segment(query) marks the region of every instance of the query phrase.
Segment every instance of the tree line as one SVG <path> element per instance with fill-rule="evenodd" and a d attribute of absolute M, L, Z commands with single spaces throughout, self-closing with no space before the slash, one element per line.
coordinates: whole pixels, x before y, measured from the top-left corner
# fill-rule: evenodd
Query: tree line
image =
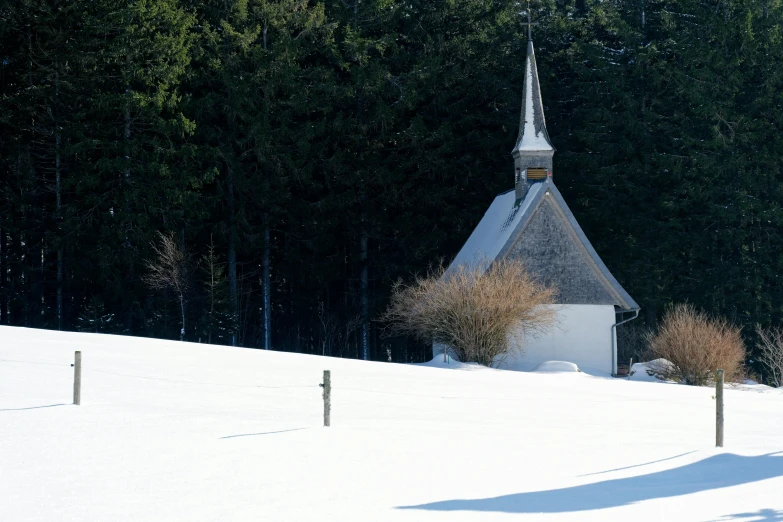
<path fill-rule="evenodd" d="M 513 188 L 512 146 L 518 129 L 527 31 L 525 2 L 487 0 L 0 0 L 0 323 L 21 326 L 128 334 L 380 360 L 417 361 L 429 358 L 429 348 L 405 338 L 384 338 L 379 321 L 394 282 L 454 256 L 497 193 Z M 780 1 L 770 0 L 538 0 L 531 4 L 538 65 L 549 133 L 556 145 L 554 180 L 605 263 L 643 308 L 642 321 L 653 326 L 668 303 L 688 301 L 744 326 L 777 324 L 781 319 L 783 256 L 781 187 L 783 56 Z M 163 237 L 181 254 L 182 287 L 150 284 L 150 262 L 160 257 Z"/>

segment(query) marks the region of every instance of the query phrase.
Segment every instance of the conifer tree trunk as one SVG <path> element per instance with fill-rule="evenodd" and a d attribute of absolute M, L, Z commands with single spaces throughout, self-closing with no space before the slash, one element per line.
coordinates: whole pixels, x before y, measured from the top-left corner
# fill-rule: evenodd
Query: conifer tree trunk
<path fill-rule="evenodd" d="M 61 212 L 62 201 L 61 178 L 61 137 L 59 117 L 59 108 L 60 90 L 59 72 L 57 62 L 55 62 L 55 103 L 54 112 L 55 161 L 56 215 L 56 225 L 58 233 L 57 242 L 58 242 L 56 256 L 56 303 L 57 325 L 58 330 L 63 330 L 63 247 L 61 242 L 60 231 L 62 216 Z"/>
<path fill-rule="evenodd" d="M 24 305 L 23 309 L 24 321 L 23 323 L 25 327 L 30 327 L 30 308 L 31 282 L 30 271 L 28 266 L 28 262 L 31 257 L 29 242 L 29 237 L 23 233 L 19 233 L 19 245 L 20 255 L 23 251 L 24 258 L 19 258 L 20 272 L 20 289 L 23 294 L 23 299 Z M 28 22 L 27 26 L 28 68 L 28 86 L 32 91 L 33 83 L 33 61 L 32 38 L 32 27 Z M 31 144 L 28 143 L 26 148 L 27 172 L 31 181 L 34 180 L 34 171 Z M 36 124 L 34 116 L 30 122 L 30 130 L 34 131 Z M 21 248 L 24 243 L 24 249 Z M 23 215 L 19 217 L 27 217 Z"/>
<path fill-rule="evenodd" d="M 131 202 L 129 197 L 130 187 L 129 187 L 131 172 L 131 152 L 130 148 L 131 132 L 131 86 L 129 82 L 132 62 L 130 49 L 127 49 L 125 55 L 127 68 L 125 72 L 126 76 L 126 82 L 124 87 L 125 101 L 123 115 L 123 128 L 124 176 L 126 187 L 126 191 L 124 205 L 124 215 L 126 231 L 125 243 L 127 239 L 131 211 Z M 128 244 L 124 245 L 128 267 L 128 272 L 126 278 L 128 287 L 131 289 L 135 281 L 134 260 Z M 129 295 L 126 310 L 126 327 L 129 334 L 132 335 L 133 327 L 133 304 L 132 299 Z"/>
<path fill-rule="evenodd" d="M 262 276 L 263 298 L 263 331 L 264 339 L 263 346 L 265 350 L 269 350 L 271 346 L 271 258 L 270 216 L 268 210 L 263 214 L 263 224 L 264 228 L 263 233 L 264 239 L 262 257 Z M 269 192 L 271 187 L 269 170 L 268 165 L 264 164 L 264 174 L 265 196 L 269 202 Z M 265 108 L 264 112 L 265 124 L 265 133 L 269 131 L 268 123 L 269 111 L 268 91 L 265 95 Z M 265 23 L 263 31 L 263 46 L 265 53 L 268 51 L 267 43 L 268 25 Z"/>
<path fill-rule="evenodd" d="M 184 299 L 184 293 L 181 289 L 179 292 L 181 315 L 181 319 L 180 342 L 184 341 L 184 338 L 186 334 L 186 303 Z M 183 225 L 180 229 L 180 248 L 183 253 L 185 252 L 185 228 Z M 183 210 L 182 215 L 183 223 L 184 221 L 184 212 Z M 185 282 L 187 283 L 187 279 Z"/>
<path fill-rule="evenodd" d="M 131 88 L 129 84 L 126 84 L 125 89 L 126 102 L 125 104 L 123 121 L 124 121 L 123 137 L 124 141 L 124 156 L 125 166 L 124 175 L 127 181 L 130 177 L 130 149 L 131 127 L 131 115 L 130 111 L 131 95 Z M 128 74 L 130 74 L 131 62 L 130 50 L 126 56 L 126 62 L 128 69 Z"/>
<path fill-rule="evenodd" d="M 31 319 L 32 313 L 32 303 L 31 305 L 33 290 L 33 271 L 30 265 L 30 260 L 35 257 L 29 246 L 29 235 L 24 234 L 20 234 L 20 248 L 23 243 L 24 247 L 20 249 L 23 253 L 23 257 L 20 261 L 21 271 L 20 275 L 24 306 L 23 309 L 24 320 L 23 325 L 26 327 L 32 327 Z"/>
<path fill-rule="evenodd" d="M 264 242 L 262 258 L 263 312 L 264 349 L 267 350 L 271 349 L 271 278 L 270 255 L 271 251 L 269 218 L 266 214 L 264 222 Z"/>
<path fill-rule="evenodd" d="M 7 283 L 7 276 L 6 272 L 7 268 L 6 262 L 7 256 L 5 230 L 0 226 L 0 324 L 8 325 L 8 295 L 9 289 Z"/>
<path fill-rule="evenodd" d="M 368 273 L 368 239 L 366 225 L 367 218 L 364 206 L 365 195 L 363 192 L 360 198 L 362 206 L 360 221 L 360 308 L 361 326 L 360 330 L 361 340 L 361 357 L 364 361 L 369 359 L 369 333 L 370 328 L 369 319 L 369 296 Z"/>
<path fill-rule="evenodd" d="M 359 336 L 357 350 L 357 358 L 369 361 L 370 353 L 369 294 L 368 259 L 368 245 L 366 191 L 366 171 L 359 172 L 359 292 L 359 313 L 360 317 Z M 364 169 L 364 154 L 368 153 L 367 140 L 364 117 L 364 111 L 366 107 L 365 94 L 360 86 L 356 95 L 356 119 L 359 142 L 357 158 Z M 352 22 L 353 30 L 360 34 L 358 9 L 360 0 L 353 0 L 353 18 Z M 356 62 L 355 67 L 363 67 L 360 63 Z"/>
<path fill-rule="evenodd" d="M 180 342 L 184 341 L 185 331 L 185 309 L 184 296 L 181 291 L 179 295 L 181 317 Z"/>
<path fill-rule="evenodd" d="M 209 283 L 208 287 L 209 291 L 209 305 L 210 303 L 207 337 L 208 344 L 212 344 L 212 334 L 215 321 L 215 290 L 217 285 L 216 278 L 216 264 L 214 254 L 214 243 L 211 235 L 207 258 L 205 258 L 207 265 L 209 276 Z"/>
<path fill-rule="evenodd" d="M 6 255 L 4 255 L 5 261 L 5 266 L 4 273 L 6 282 L 5 311 L 5 325 L 12 325 L 17 316 L 16 312 L 13 308 L 14 301 L 13 300 L 16 295 L 16 285 L 15 272 L 13 266 L 18 264 L 14 263 L 14 254 L 17 250 L 13 235 L 9 231 L 4 235 Z"/>
<path fill-rule="evenodd" d="M 6 325 L 13 325 L 15 319 L 18 323 L 18 314 L 14 307 L 14 299 L 17 293 L 17 281 L 15 277 L 15 272 L 12 266 L 12 263 L 18 267 L 18 250 L 17 244 L 18 240 L 14 241 L 14 236 L 9 232 L 6 237 L 6 249 L 9 253 L 5 256 L 6 262 L 6 267 L 5 272 L 7 284 L 7 295 L 5 300 L 6 310 Z M 16 258 L 12 255 L 15 253 L 17 254 Z"/>
<path fill-rule="evenodd" d="M 228 261 L 227 265 L 229 284 L 230 303 L 232 316 L 232 346 L 236 346 L 237 340 L 238 297 L 237 282 L 236 251 L 236 225 L 235 220 L 234 181 L 234 172 L 231 166 L 227 166 L 227 199 L 229 232 L 228 251 Z"/>
<path fill-rule="evenodd" d="M 40 253 L 40 261 L 38 277 L 38 297 L 36 300 L 36 321 L 38 327 L 42 327 L 45 323 L 46 305 L 46 271 L 47 245 L 44 231 L 42 229 L 41 234 L 41 241 L 39 249 Z M 42 209 L 41 214 L 45 213 L 45 209 Z"/>

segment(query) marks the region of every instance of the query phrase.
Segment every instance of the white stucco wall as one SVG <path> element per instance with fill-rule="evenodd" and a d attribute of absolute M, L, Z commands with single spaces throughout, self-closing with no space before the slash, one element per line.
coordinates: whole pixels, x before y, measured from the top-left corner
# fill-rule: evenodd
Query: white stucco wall
<path fill-rule="evenodd" d="M 612 365 L 612 326 L 615 322 L 615 314 L 613 305 L 557 305 L 556 323 L 549 332 L 534 337 L 530 336 L 523 340 L 523 353 L 512 353 L 500 364 L 501 368 L 525 371 L 533 370 L 540 363 L 549 360 L 557 360 L 573 362 L 581 369 L 589 373 L 597 372 L 611 374 L 613 370 Z"/>
<path fill-rule="evenodd" d="M 615 322 L 614 305 L 554 305 L 557 311 L 555 325 L 547 332 L 534 337 L 530 336 L 522 340 L 523 351 L 511 353 L 499 366 L 500 368 L 521 371 L 530 371 L 543 361 L 554 360 L 573 362 L 582 370 L 588 373 L 609 374 L 613 373 L 613 345 L 612 341 L 613 331 L 611 327 Z M 443 354 L 442 347 L 433 346 L 434 354 Z"/>

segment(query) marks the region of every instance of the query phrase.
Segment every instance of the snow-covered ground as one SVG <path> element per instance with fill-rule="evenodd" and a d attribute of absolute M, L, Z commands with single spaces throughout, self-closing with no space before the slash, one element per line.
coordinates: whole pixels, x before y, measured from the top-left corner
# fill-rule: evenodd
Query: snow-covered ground
<path fill-rule="evenodd" d="M 713 389 L 595 377 L 582 373 L 514 373 L 452 363 L 448 368 L 374 363 L 244 349 L 111 336 L 52 332 L 4 327 L 0 329 L 0 521 L 327 521 L 662 520 L 666 521 L 783 520 L 783 392 L 755 386 L 726 390 L 726 448 L 715 451 Z M 324 368 L 333 371 L 332 428 L 322 428 L 321 378 Z M 71 406 L 73 351 L 83 351 L 82 406 Z"/>

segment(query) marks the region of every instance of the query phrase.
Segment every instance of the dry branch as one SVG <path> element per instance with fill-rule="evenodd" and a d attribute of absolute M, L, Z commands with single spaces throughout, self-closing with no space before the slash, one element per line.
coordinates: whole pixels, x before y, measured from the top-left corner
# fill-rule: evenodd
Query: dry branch
<path fill-rule="evenodd" d="M 146 263 L 148 271 L 143 277 L 143 281 L 152 288 L 158 290 L 164 290 L 169 289 L 175 292 L 179 300 L 181 315 L 181 321 L 180 340 L 184 340 L 185 332 L 185 310 L 184 306 L 185 296 L 189 288 L 189 258 L 177 242 L 173 233 L 164 234 L 159 232 L 158 236 L 159 244 L 152 243 L 151 246 L 156 256 Z"/>
<path fill-rule="evenodd" d="M 725 369 L 725 380 L 737 382 L 742 378 L 746 349 L 738 328 L 728 323 L 725 319 L 712 317 L 688 304 L 679 304 L 669 308 L 664 316 L 658 331 L 648 336 L 650 359 L 667 359 L 671 364 L 648 364 L 651 371 L 659 377 L 698 386 L 706 385 L 713 380 L 715 369 Z"/>
<path fill-rule="evenodd" d="M 514 349 L 521 346 L 525 336 L 546 330 L 553 324 L 555 312 L 553 308 L 545 306 L 552 303 L 556 291 L 534 281 L 521 262 L 514 260 L 502 260 L 489 265 L 461 266 L 447 272 L 443 267 L 407 285 L 399 281 L 394 285 L 390 306 L 382 318 L 389 323 L 391 333 L 412 335 L 421 340 L 446 345 L 458 360 L 492 366 Z"/>
<path fill-rule="evenodd" d="M 756 330 L 759 340 L 758 344 L 760 353 L 759 361 L 767 368 L 770 383 L 777 387 L 783 386 L 783 329 L 776 327 L 765 329 L 758 326 Z"/>

